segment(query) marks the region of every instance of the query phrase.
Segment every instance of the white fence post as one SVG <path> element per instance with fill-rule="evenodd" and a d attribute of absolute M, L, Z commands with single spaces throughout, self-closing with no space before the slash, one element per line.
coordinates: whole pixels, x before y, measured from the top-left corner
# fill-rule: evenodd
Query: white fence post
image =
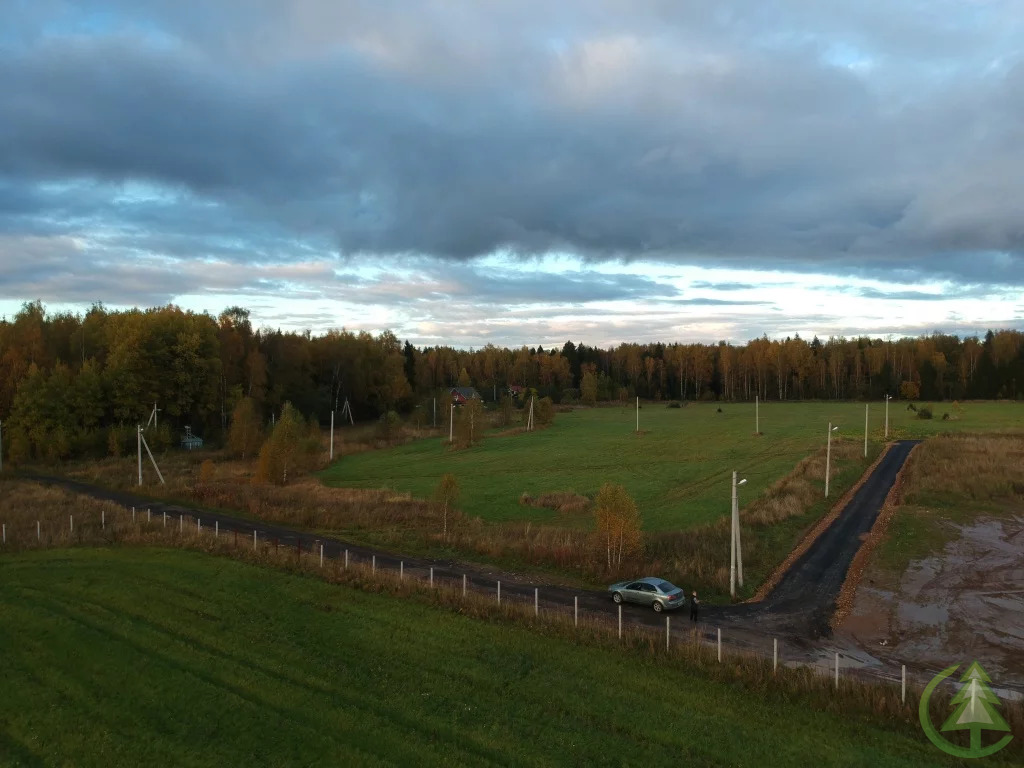
<path fill-rule="evenodd" d="M 622 639 L 622 607 L 621 602 L 618 606 L 618 639 Z"/>
<path fill-rule="evenodd" d="M 349 561 L 349 552 L 346 548 L 345 552 L 344 561 L 344 566 L 346 570 L 348 569 Z"/>
<path fill-rule="evenodd" d="M 324 546 L 322 543 L 320 546 L 320 567 L 323 568 L 324 556 Z"/>
<path fill-rule="evenodd" d="M 670 648 L 670 616 L 666 616 L 666 635 L 665 639 L 666 643 L 666 651 L 668 652 Z"/>
<path fill-rule="evenodd" d="M 773 637 L 773 674 L 777 671 L 778 661 L 778 639 Z"/>
<path fill-rule="evenodd" d="M 434 586 L 434 568 L 430 566 L 429 577 L 429 584 L 431 588 Z"/>
<path fill-rule="evenodd" d="M 215 537 L 219 537 L 219 521 L 215 521 Z"/>
<path fill-rule="evenodd" d="M 501 584 L 499 580 L 497 583 L 497 601 L 500 606 L 501 598 Z"/>
<path fill-rule="evenodd" d="M 105 530 L 105 510 L 101 510 L 101 529 Z"/>
<path fill-rule="evenodd" d="M 539 589 L 535 587 L 535 617 L 539 615 Z"/>
<path fill-rule="evenodd" d="M 372 554 L 372 573 L 376 574 L 375 573 L 376 569 L 376 556 Z"/>
<path fill-rule="evenodd" d="M 574 626 L 578 627 L 578 596 L 574 596 Z"/>
<path fill-rule="evenodd" d="M 400 581 L 404 581 L 404 561 L 400 561 Z"/>
<path fill-rule="evenodd" d="M 256 529 L 254 529 L 253 534 L 253 547 L 255 551 L 257 547 L 257 533 Z"/>
<path fill-rule="evenodd" d="M 167 514 L 165 510 L 163 513 L 163 525 L 166 529 L 167 523 Z"/>
<path fill-rule="evenodd" d="M 183 532 L 183 514 L 179 514 L 179 532 Z"/>
<path fill-rule="evenodd" d="M 151 509 L 147 509 L 147 522 L 151 522 Z"/>
<path fill-rule="evenodd" d="M 906 702 L 906 665 L 901 665 L 901 699 L 903 704 L 907 703 Z"/>
<path fill-rule="evenodd" d="M 37 541 L 41 541 L 41 525 L 40 521 L 37 520 Z"/>
<path fill-rule="evenodd" d="M 717 630 L 717 658 L 718 662 L 722 662 L 722 655 L 721 634 L 721 630 L 720 626 Z"/>
<path fill-rule="evenodd" d="M 133 505 L 132 510 L 132 519 L 133 525 L 136 521 L 136 509 Z"/>
<path fill-rule="evenodd" d="M 73 534 L 73 515 L 69 515 L 69 532 Z"/>
<path fill-rule="evenodd" d="M 462 581 L 462 596 L 465 597 L 467 590 L 467 578 L 466 574 L 463 574 Z"/>
<path fill-rule="evenodd" d="M 197 518 L 197 533 L 201 532 L 201 519 Z"/>
<path fill-rule="evenodd" d="M 2 544 L 6 544 L 6 523 L 2 524 Z"/>
<path fill-rule="evenodd" d="M 839 686 L 839 654 L 837 651 L 835 654 L 835 686 L 837 690 Z"/>

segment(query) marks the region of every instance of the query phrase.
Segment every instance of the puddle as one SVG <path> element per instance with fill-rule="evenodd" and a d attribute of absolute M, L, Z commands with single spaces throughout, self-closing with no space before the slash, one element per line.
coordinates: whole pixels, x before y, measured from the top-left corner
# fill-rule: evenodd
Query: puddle
<path fill-rule="evenodd" d="M 895 587 L 883 588 L 865 579 L 857 594 L 853 610 L 840 631 L 871 653 L 896 659 L 913 666 L 940 669 L 954 663 L 978 660 L 997 683 L 1018 687 L 1024 683 L 1024 516 L 1008 520 L 983 519 L 959 528 L 960 538 L 947 544 L 942 553 L 911 564 Z"/>

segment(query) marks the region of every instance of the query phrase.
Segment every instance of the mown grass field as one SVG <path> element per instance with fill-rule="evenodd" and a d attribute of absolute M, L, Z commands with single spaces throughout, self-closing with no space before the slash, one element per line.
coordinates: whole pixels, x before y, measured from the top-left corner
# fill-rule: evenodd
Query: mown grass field
<path fill-rule="evenodd" d="M 728 513 L 731 471 L 738 470 L 749 482 L 741 491 L 741 506 L 794 468 L 799 460 L 823 446 L 828 421 L 839 424 L 838 438 L 855 442 L 864 440 L 864 403 L 769 403 L 760 405 L 760 436 L 755 436 L 753 403 L 700 403 L 673 410 L 662 403 L 641 404 L 639 436 L 635 434 L 636 416 L 633 406 L 584 409 L 558 414 L 552 427 L 535 432 L 489 437 L 473 448 L 453 452 L 437 438 L 419 440 L 400 447 L 342 457 L 320 475 L 330 485 L 370 488 L 386 487 L 422 498 L 430 497 L 442 473 L 453 472 L 461 486 L 460 509 L 489 521 L 551 519 L 556 513 L 519 504 L 520 495 L 572 490 L 591 497 L 604 481 L 623 484 L 636 501 L 648 530 L 677 530 L 707 523 Z M 958 413 L 949 403 L 933 404 L 934 419 L 921 420 L 902 403 L 893 400 L 889 407 L 890 438 L 925 437 L 949 431 L 988 431 L 1024 428 L 1024 403 L 966 403 Z M 870 403 L 869 436 L 875 454 L 883 435 L 884 403 Z M 344 455 L 344 430 L 339 431 L 339 444 Z M 948 412 L 952 420 L 942 421 L 942 413 Z"/>
<path fill-rule="evenodd" d="M 0 557 L 0 675 L 0 765 L 138 765 L 529 765 L 930 766 L 952 764 L 912 727 L 819 711 L 786 694 L 753 695 L 738 685 L 716 683 L 659 658 L 582 645 L 409 602 L 192 552 L 125 548 L 34 551 Z M 998 756 L 986 764 L 1010 765 Z"/>

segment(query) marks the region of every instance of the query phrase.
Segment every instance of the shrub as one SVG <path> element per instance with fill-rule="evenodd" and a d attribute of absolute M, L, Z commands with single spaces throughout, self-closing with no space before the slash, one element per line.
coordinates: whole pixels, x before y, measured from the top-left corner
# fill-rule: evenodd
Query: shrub
<path fill-rule="evenodd" d="M 918 419 L 931 419 L 933 415 L 931 409 L 927 407 L 921 407 L 918 411 Z"/>
<path fill-rule="evenodd" d="M 675 400 L 671 401 L 667 404 L 668 409 L 669 408 L 680 408 L 682 407 L 680 402 L 678 401 L 673 401 Z"/>
<path fill-rule="evenodd" d="M 400 431 L 401 419 L 398 413 L 393 410 L 388 410 L 386 413 L 382 414 L 377 423 L 377 437 L 382 440 L 388 441 L 396 434 Z"/>
<path fill-rule="evenodd" d="M 553 401 L 548 397 L 544 397 L 537 401 L 535 405 L 535 410 L 534 414 L 536 423 L 540 425 L 547 425 L 553 422 L 555 413 Z"/>

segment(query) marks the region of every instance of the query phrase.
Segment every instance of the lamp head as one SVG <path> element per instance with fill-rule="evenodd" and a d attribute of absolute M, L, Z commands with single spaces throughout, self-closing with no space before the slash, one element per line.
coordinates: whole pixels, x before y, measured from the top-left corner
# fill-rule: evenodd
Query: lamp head
<path fill-rule="evenodd" d="M 746 483 L 747 481 L 747 479 L 745 478 L 738 481 L 737 486 L 740 486 Z"/>
<path fill-rule="evenodd" d="M 835 431 L 838 429 L 838 425 L 834 425 L 836 426 L 832 426 L 831 431 Z"/>

